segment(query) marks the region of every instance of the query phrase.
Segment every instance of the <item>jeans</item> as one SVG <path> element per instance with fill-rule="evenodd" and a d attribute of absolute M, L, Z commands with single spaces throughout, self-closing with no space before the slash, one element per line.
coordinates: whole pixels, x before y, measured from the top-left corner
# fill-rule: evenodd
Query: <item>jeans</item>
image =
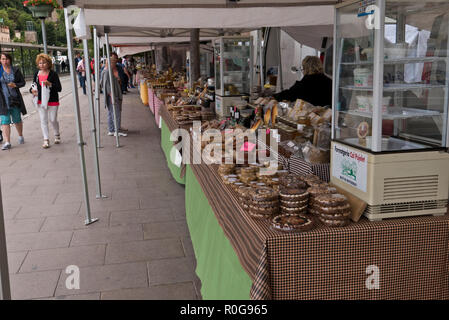
<path fill-rule="evenodd" d="M 122 92 L 123 92 L 127 91 L 128 87 L 129 77 L 125 74 L 123 78 L 122 80 L 121 78 L 122 82 L 121 86 Z"/>
<path fill-rule="evenodd" d="M 114 118 L 114 114 L 111 101 L 111 97 L 109 96 L 107 100 L 108 118 L 108 131 L 111 132 L 115 132 Z M 117 118 L 117 122 L 118 130 L 121 126 L 121 118 L 122 104 L 122 100 L 116 100 L 115 104 L 116 116 Z"/>
<path fill-rule="evenodd" d="M 80 84 L 80 85 L 83 89 L 83 94 L 86 95 L 86 77 L 81 75 L 81 73 L 79 73 L 78 76 Z"/>
<path fill-rule="evenodd" d="M 59 129 L 59 123 L 57 119 L 58 106 L 48 106 L 47 109 L 40 107 L 37 108 L 40 116 L 41 123 L 41 127 L 44 139 L 49 139 L 49 135 L 48 120 L 52 124 L 54 132 L 54 133 L 57 137 L 60 134 Z"/>

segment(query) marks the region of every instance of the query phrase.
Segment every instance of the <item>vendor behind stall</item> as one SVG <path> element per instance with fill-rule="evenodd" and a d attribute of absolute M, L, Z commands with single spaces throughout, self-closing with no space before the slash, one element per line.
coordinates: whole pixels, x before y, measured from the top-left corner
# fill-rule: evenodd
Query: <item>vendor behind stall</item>
<path fill-rule="evenodd" d="M 290 88 L 274 95 L 274 98 L 279 101 L 285 100 L 292 101 L 299 99 L 301 99 L 316 106 L 331 106 L 332 102 L 332 80 L 324 74 L 323 66 L 319 58 L 314 56 L 306 56 L 302 62 L 302 71 L 304 75 L 302 80 L 298 81 Z"/>

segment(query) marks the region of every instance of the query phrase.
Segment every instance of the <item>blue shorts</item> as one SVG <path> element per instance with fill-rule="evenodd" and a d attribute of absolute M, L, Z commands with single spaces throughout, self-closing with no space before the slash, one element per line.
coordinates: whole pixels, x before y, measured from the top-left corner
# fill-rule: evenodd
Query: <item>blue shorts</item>
<path fill-rule="evenodd" d="M 2 125 L 10 125 L 11 123 L 11 117 L 12 119 L 12 123 L 16 124 L 22 122 L 21 116 L 21 112 L 19 108 L 14 108 L 14 107 L 8 109 L 7 115 L 0 115 Z"/>

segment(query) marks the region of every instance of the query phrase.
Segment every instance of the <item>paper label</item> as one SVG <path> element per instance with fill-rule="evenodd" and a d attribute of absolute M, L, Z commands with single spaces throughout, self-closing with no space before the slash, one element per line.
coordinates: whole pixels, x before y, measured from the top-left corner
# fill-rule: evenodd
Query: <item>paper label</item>
<path fill-rule="evenodd" d="M 342 145 L 334 144 L 332 151 L 332 176 L 364 192 L 367 190 L 367 166 L 368 156 L 367 154 L 354 149 L 350 149 Z"/>
<path fill-rule="evenodd" d="M 286 144 L 290 147 L 294 147 L 296 145 L 291 141 Z"/>

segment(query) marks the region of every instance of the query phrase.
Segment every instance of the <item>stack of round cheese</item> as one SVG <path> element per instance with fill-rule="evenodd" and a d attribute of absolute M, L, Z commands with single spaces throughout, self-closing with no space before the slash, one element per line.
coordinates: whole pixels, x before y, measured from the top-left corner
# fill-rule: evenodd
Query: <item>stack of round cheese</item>
<path fill-rule="evenodd" d="M 279 179 L 279 183 L 281 187 L 281 189 L 306 189 L 307 187 L 306 183 L 304 182 L 300 176 L 291 174 L 286 175 L 282 176 Z"/>
<path fill-rule="evenodd" d="M 323 194 L 315 197 L 313 204 L 309 209 L 311 213 L 315 214 L 324 225 L 332 227 L 340 227 L 348 225 L 351 212 L 351 208 L 346 197 L 343 195 L 336 193 L 334 194 Z"/>
<path fill-rule="evenodd" d="M 309 198 L 309 193 L 304 189 L 300 189 L 284 188 L 279 191 L 280 197 L 280 209 L 282 214 L 305 214 L 307 213 Z"/>
<path fill-rule="evenodd" d="M 249 207 L 248 211 L 251 216 L 255 218 L 265 218 L 270 219 L 274 215 L 279 214 L 279 193 L 272 189 L 267 187 L 261 187 L 253 190 L 250 194 L 250 200 L 248 205 Z"/>
<path fill-rule="evenodd" d="M 308 217 L 302 215 L 282 214 L 273 218 L 272 223 L 272 228 L 281 231 L 289 232 L 296 231 L 305 231 L 309 230 L 313 228 L 313 220 Z"/>

